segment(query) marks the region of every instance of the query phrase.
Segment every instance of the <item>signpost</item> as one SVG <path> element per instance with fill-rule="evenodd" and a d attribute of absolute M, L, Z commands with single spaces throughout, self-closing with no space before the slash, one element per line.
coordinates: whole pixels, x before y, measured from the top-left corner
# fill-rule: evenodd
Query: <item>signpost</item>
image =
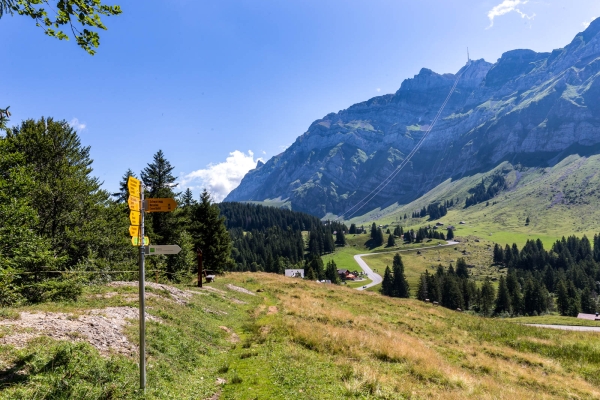
<path fill-rule="evenodd" d="M 182 249 L 177 245 L 168 245 L 150 246 L 148 237 L 144 235 L 144 212 L 169 212 L 174 210 L 178 206 L 173 198 L 161 198 L 144 200 L 144 194 L 142 182 L 134 177 L 130 176 L 127 181 L 127 185 L 129 193 L 128 203 L 130 210 L 130 223 L 129 232 L 132 237 L 131 241 L 133 246 L 139 246 L 139 310 L 140 356 L 139 364 L 140 372 L 140 389 L 145 391 L 146 383 L 145 346 L 145 255 L 174 254 L 178 254 Z"/>
<path fill-rule="evenodd" d="M 146 251 L 146 255 L 161 255 L 159 254 L 167 255 L 172 254 L 170 255 L 178 254 L 181 250 L 181 248 L 177 245 L 157 245 L 153 246 L 148 246 L 147 250 Z"/>
<path fill-rule="evenodd" d="M 156 198 L 152 199 L 147 199 L 147 202 L 144 208 L 146 212 L 169 212 L 174 211 L 177 205 L 174 199 L 170 198 Z"/>

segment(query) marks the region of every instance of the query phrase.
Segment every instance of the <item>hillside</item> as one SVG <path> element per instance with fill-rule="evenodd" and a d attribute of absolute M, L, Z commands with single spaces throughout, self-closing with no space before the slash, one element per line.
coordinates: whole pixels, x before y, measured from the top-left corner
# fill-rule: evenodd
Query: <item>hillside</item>
<path fill-rule="evenodd" d="M 225 201 L 281 201 L 295 209 L 322 217 L 328 214 L 340 215 L 362 199 L 397 167 L 423 136 L 456 79 L 460 77 L 457 88 L 445 109 L 440 120 L 413 159 L 395 179 L 361 211 L 387 207 L 393 203 L 408 204 L 448 179 L 455 180 L 492 170 L 505 161 L 529 167 L 545 167 L 553 165 L 574 154 L 585 155 L 596 154 L 600 143 L 600 110 L 597 106 L 600 66 L 600 19 L 596 19 L 584 32 L 577 34 L 571 43 L 550 53 L 537 53 L 531 50 L 515 50 L 507 52 L 493 65 L 483 60 L 471 61 L 455 74 L 439 74 L 424 68 L 414 78 L 405 80 L 397 93 L 376 97 L 315 121 L 286 151 L 259 165 L 245 176 L 239 187 L 229 194 Z"/>
<path fill-rule="evenodd" d="M 600 182 L 600 156 L 596 155 L 588 157 L 571 155 L 552 167 L 527 167 L 521 164 L 514 165 L 506 161 L 487 173 L 477 174 L 457 180 L 447 180 L 416 200 L 406 205 L 393 205 L 385 209 L 376 209 L 347 223 L 367 224 L 373 221 L 383 224 L 398 224 L 411 228 L 440 221 L 456 227 L 456 235 L 462 236 L 474 235 L 496 243 L 523 245 L 527 239 L 541 239 L 545 244 L 549 245 L 558 238 L 572 234 L 580 236 L 584 234 L 591 238 L 600 229 L 600 211 L 596 206 L 600 196 L 598 189 Z M 488 185 L 495 174 L 500 174 L 506 178 L 506 188 L 489 201 L 465 208 L 465 199 L 470 195 L 469 191 L 483 180 Z M 432 222 L 428 217 L 414 219 L 410 217 L 413 211 L 417 211 L 431 203 L 437 203 L 459 198 L 458 202 L 448 210 L 448 214 L 440 219 Z M 409 218 L 403 219 L 405 213 Z M 527 217 L 531 223 L 526 224 Z M 461 221 L 467 222 L 462 226 Z"/>
<path fill-rule="evenodd" d="M 271 274 L 227 274 L 205 290 L 181 286 L 182 291 L 164 287 L 149 288 L 148 312 L 154 319 L 148 323 L 148 398 L 275 399 L 335 399 L 353 397 L 380 399 L 399 398 L 599 398 L 600 349 L 590 333 L 543 330 L 493 319 L 485 319 L 451 311 L 414 300 L 394 299 L 344 288 L 302 281 Z M 107 324 L 86 325 L 94 308 L 109 321 L 116 309 L 136 306 L 135 288 L 124 285 L 90 286 L 79 303 L 50 303 L 25 308 L 1 310 L 0 329 L 0 398 L 138 398 L 136 359 L 128 354 L 114 354 L 115 342 L 89 344 L 87 325 L 100 334 Z M 125 324 L 123 343 L 136 343 L 137 329 L 135 324 Z M 33 315 L 42 315 L 45 322 L 28 329 L 22 327 Z M 77 327 L 69 334 L 57 334 L 57 326 L 69 323 Z M 55 337 L 39 336 L 38 329 L 49 324 Z M 14 343 L 27 343 L 23 349 L 13 348 Z M 22 324 L 14 325 L 20 312 Z"/>

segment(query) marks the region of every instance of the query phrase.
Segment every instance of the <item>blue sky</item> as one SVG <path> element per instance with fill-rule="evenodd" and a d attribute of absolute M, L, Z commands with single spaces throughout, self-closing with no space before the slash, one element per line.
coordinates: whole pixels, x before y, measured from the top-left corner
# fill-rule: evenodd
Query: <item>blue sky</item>
<path fill-rule="evenodd" d="M 467 45 L 473 58 L 494 62 L 506 51 L 523 47 L 543 52 L 564 46 L 594 18 L 600 16 L 600 0 L 492 0 L 349 1 L 307 0 L 198 1 L 194 0 L 114 0 L 123 7 L 123 15 L 104 19 L 109 31 L 101 32 L 101 44 L 96 56 L 90 56 L 73 43 L 47 38 L 28 18 L 4 16 L 0 22 L 1 77 L 0 106 L 11 105 L 13 125 L 24 119 L 48 116 L 73 122 L 86 146 L 91 144 L 94 172 L 112 192 L 128 167 L 139 173 L 156 151 L 162 148 L 184 187 L 192 187 L 196 195 L 206 185 L 218 200 L 231 190 L 259 157 L 265 160 L 281 152 L 309 127 L 312 121 L 378 95 L 395 92 L 403 81 L 425 67 L 441 73 L 457 71 L 465 63 Z"/>

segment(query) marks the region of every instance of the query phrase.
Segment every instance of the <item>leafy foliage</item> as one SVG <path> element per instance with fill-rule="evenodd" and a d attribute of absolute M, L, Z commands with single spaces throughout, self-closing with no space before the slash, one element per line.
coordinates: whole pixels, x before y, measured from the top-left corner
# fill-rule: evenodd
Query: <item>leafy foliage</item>
<path fill-rule="evenodd" d="M 111 6 L 104 4 L 99 0 L 0 0 L 0 18 L 6 14 L 26 16 L 34 20 L 37 26 L 43 29 L 46 35 L 62 40 L 69 40 L 69 35 L 63 31 L 63 26 L 67 26 L 70 30 L 78 45 L 93 56 L 100 43 L 100 36 L 96 30 L 107 30 L 100 16 L 108 17 L 122 14 L 121 8 L 117 5 Z"/>

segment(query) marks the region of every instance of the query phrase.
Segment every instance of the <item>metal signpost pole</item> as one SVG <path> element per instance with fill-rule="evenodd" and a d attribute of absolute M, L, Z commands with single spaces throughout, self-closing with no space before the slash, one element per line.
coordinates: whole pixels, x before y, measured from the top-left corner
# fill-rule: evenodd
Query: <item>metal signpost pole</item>
<path fill-rule="evenodd" d="M 140 219 L 140 234 L 139 239 L 140 249 L 139 282 L 139 326 L 140 344 L 139 348 L 140 354 L 139 366 L 140 370 L 140 389 L 145 392 L 146 382 L 145 348 L 145 265 L 144 226 L 144 192 L 143 187 L 140 187 L 140 198 L 141 202 Z"/>

